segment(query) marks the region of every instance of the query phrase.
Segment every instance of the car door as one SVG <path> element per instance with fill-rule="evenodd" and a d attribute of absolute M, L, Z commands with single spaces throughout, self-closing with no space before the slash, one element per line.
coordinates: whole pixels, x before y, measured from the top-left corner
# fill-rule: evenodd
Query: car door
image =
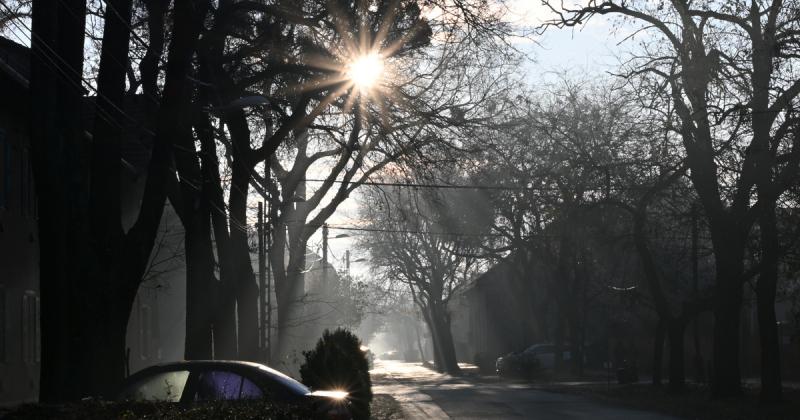
<path fill-rule="evenodd" d="M 232 400 L 259 399 L 264 397 L 264 391 L 254 382 L 242 373 L 222 368 L 211 368 L 209 369 L 202 369 L 194 371 L 190 389 L 183 401 L 209 401 Z"/>

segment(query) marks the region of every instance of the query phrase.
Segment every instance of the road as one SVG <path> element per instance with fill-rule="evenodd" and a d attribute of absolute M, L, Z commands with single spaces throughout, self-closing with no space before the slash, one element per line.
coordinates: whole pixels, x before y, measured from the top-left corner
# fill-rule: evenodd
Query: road
<path fill-rule="evenodd" d="M 655 413 L 616 407 L 592 401 L 583 397 L 535 390 L 523 383 L 488 381 L 467 377 L 453 377 L 437 373 L 418 364 L 395 361 L 377 360 L 372 372 L 373 382 L 373 392 L 390 394 L 398 400 L 408 418 L 413 420 L 470 419 L 533 419 L 537 420 L 564 419 L 574 420 L 581 419 L 601 420 L 608 419 L 645 420 L 675 420 L 675 418 Z"/>

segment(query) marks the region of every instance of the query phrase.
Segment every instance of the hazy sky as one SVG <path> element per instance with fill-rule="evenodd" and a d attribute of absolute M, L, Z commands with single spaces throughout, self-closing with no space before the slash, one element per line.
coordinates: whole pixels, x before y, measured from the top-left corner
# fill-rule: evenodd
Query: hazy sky
<path fill-rule="evenodd" d="M 533 40 L 521 39 L 514 41 L 518 48 L 530 56 L 531 60 L 527 60 L 520 69 L 525 75 L 526 82 L 532 86 L 540 85 L 556 81 L 560 74 L 566 73 L 570 79 L 578 81 L 603 74 L 614 69 L 619 63 L 618 55 L 626 48 L 626 44 L 618 45 L 624 38 L 623 33 L 613 33 L 611 23 L 599 15 L 583 27 L 563 29 L 550 28 L 544 35 Z M 540 0 L 518 0 L 508 2 L 509 20 L 515 24 L 533 27 L 551 17 L 549 10 L 540 5 Z M 331 261 L 337 268 L 343 269 L 345 251 L 351 249 L 351 260 L 368 256 L 355 249 L 354 238 L 330 239 L 329 246 Z M 332 225 L 358 225 L 358 189 L 350 199 L 342 203 L 338 210 L 327 222 Z M 355 275 L 367 274 L 368 262 L 351 264 L 351 272 Z M 316 252 L 321 243 L 321 231 L 309 240 L 309 248 Z M 330 229 L 330 236 L 345 233 L 354 237 L 358 232 Z M 315 188 L 310 183 L 308 188 Z"/>
<path fill-rule="evenodd" d="M 612 27 L 604 17 L 598 16 L 580 28 L 557 29 L 552 28 L 543 35 L 534 39 L 516 39 L 512 41 L 520 50 L 529 55 L 530 59 L 524 62 L 520 71 L 529 85 L 536 86 L 556 81 L 563 73 L 572 80 L 578 81 L 602 74 L 614 68 L 618 61 L 617 56 L 622 49 L 617 45 L 623 39 L 623 35 L 612 32 Z M 506 0 L 504 12 L 508 21 L 520 27 L 533 28 L 552 17 L 550 11 L 542 5 L 540 0 Z M 351 261 L 367 256 L 354 249 L 354 238 L 330 239 L 329 244 L 331 262 L 339 269 L 344 269 L 344 256 L 347 249 L 352 251 Z M 358 225 L 358 190 L 351 198 L 342 203 L 337 211 L 329 220 L 330 225 Z M 321 230 L 308 241 L 311 251 L 319 252 L 322 240 Z M 27 45 L 28 34 L 12 29 L 8 34 L 12 39 Z M 368 263 L 354 263 L 350 269 L 355 275 L 364 273 Z M 331 229 L 330 236 L 345 233 L 355 236 L 359 233 Z M 311 191 L 318 186 L 314 183 L 309 183 L 308 187 Z M 310 177 L 308 178 L 321 178 L 325 176 Z"/>

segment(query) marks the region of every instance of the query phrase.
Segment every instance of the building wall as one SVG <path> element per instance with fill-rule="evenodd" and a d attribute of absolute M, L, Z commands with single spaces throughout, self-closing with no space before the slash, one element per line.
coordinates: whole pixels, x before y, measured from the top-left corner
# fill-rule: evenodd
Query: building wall
<path fill-rule="evenodd" d="M 126 343 L 128 354 L 127 368 L 131 374 L 152 365 L 173 361 L 183 360 L 185 343 L 186 297 L 186 275 L 183 243 L 184 231 L 177 216 L 171 206 L 167 204 L 162 219 L 153 255 L 132 307 L 127 328 Z"/>
<path fill-rule="evenodd" d="M 0 98 L 0 402 L 5 403 L 35 400 L 38 396 L 40 356 L 39 321 L 39 255 L 36 216 L 36 204 L 32 172 L 30 163 L 29 132 L 26 103 L 14 102 L 21 98 L 25 98 L 16 82 L 0 74 L 0 90 L 5 98 Z"/>

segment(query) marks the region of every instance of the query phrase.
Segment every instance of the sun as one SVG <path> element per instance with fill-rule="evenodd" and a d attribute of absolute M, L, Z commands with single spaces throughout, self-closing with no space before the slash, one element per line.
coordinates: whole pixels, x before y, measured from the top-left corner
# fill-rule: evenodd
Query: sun
<path fill-rule="evenodd" d="M 380 54 L 374 53 L 357 56 L 349 65 L 346 72 L 347 76 L 356 87 L 363 92 L 368 90 L 379 84 L 384 72 L 384 60 Z"/>

